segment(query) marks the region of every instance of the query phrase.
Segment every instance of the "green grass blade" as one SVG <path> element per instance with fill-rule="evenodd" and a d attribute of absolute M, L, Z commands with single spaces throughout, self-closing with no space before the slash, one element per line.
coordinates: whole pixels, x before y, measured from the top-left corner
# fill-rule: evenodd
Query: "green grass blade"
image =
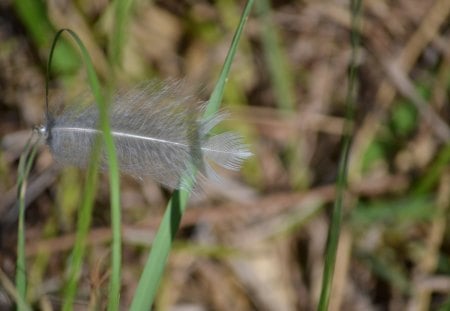
<path fill-rule="evenodd" d="M 62 310 L 73 310 L 73 305 L 77 291 L 79 278 L 81 273 L 83 261 L 85 254 L 86 243 L 91 222 L 92 209 L 98 182 L 98 164 L 100 152 L 99 148 L 95 148 L 93 151 L 91 160 L 88 168 L 83 195 L 83 200 L 78 214 L 77 227 L 74 246 L 68 264 L 67 277 L 67 281 L 64 288 L 64 301 Z"/>
<path fill-rule="evenodd" d="M 174 192 L 169 202 L 158 231 L 155 237 L 150 254 L 141 277 L 131 305 L 130 310 L 135 311 L 145 311 L 150 310 L 157 292 L 158 287 L 167 261 L 174 237 L 178 229 L 182 217 L 185 210 L 189 195 L 188 191 L 181 190 Z M 237 50 L 237 46 L 247 19 L 254 1 L 249 0 L 246 4 L 226 58 L 217 83 L 206 108 L 204 116 L 207 117 L 212 115 L 218 111 L 223 96 L 223 92 L 233 59 Z"/>
<path fill-rule="evenodd" d="M 181 219 L 186 207 L 189 196 L 188 192 L 175 190 L 168 204 L 160 225 L 159 229 L 155 237 L 147 263 L 144 268 L 130 308 L 131 311 L 144 310 L 150 310 L 157 292 L 160 281 L 164 271 L 165 264 L 167 261 L 174 237 L 178 229 Z"/>
<path fill-rule="evenodd" d="M 120 67 L 122 63 L 122 50 L 125 42 L 127 25 L 129 15 L 132 2 L 132 0 L 116 0 L 113 2 L 114 14 L 114 20 L 112 34 L 111 33 L 108 49 L 109 47 L 109 55 L 110 63 L 113 67 Z"/>
<path fill-rule="evenodd" d="M 108 113 L 105 97 L 103 93 L 88 52 L 84 45 L 76 33 L 69 29 L 62 29 L 55 36 L 50 53 L 47 69 L 46 92 L 47 108 L 48 106 L 48 88 L 50 68 L 56 44 L 64 31 L 68 32 L 70 36 L 74 39 L 81 52 L 83 60 L 86 66 L 89 84 L 95 100 L 99 109 L 99 121 L 109 165 L 110 180 L 111 209 L 115 215 L 112 215 L 113 222 L 119 218 L 119 228 L 120 226 L 120 187 L 117 156 L 109 122 Z M 76 293 L 78 279 L 80 274 L 85 251 L 85 238 L 90 225 L 90 216 L 93 204 L 98 176 L 98 161 L 100 157 L 100 151 L 99 144 L 95 144 L 95 148 L 93 148 L 92 160 L 89 166 L 84 195 L 78 224 L 76 246 L 73 251 L 71 257 L 71 263 L 69 267 L 68 282 L 65 289 L 63 310 L 71 310 Z M 119 261 L 114 264 L 119 266 L 119 285 L 120 283 L 120 228 L 119 231 L 118 246 L 113 243 L 113 252 L 119 250 L 119 257 L 113 257 L 113 260 Z M 117 242 L 117 235 L 112 238 Z M 117 222 L 112 224 L 117 227 Z M 116 297 L 117 302 L 120 297 Z"/>
<path fill-rule="evenodd" d="M 18 201 L 19 207 L 18 230 L 17 252 L 16 271 L 16 283 L 18 298 L 17 311 L 27 310 L 26 302 L 26 269 L 25 246 L 25 194 L 28 176 L 35 158 L 39 140 L 37 139 L 33 144 L 32 141 L 35 135 L 32 135 L 28 141 L 22 154 L 19 161 L 18 172 Z"/>
<path fill-rule="evenodd" d="M 284 115 L 290 117 L 295 113 L 296 106 L 295 103 L 296 98 L 294 77 L 289 65 L 276 24 L 272 17 L 270 4 L 270 0 L 261 0 L 257 2 L 258 14 L 262 27 L 261 38 L 265 61 L 270 78 L 270 80 L 278 110 Z M 304 160 L 304 144 L 301 139 L 301 133 L 299 133 L 288 140 L 288 144 L 286 150 L 286 162 L 291 184 L 297 189 L 306 189 L 309 184 L 309 177 L 310 173 Z"/>
<path fill-rule="evenodd" d="M 106 101 L 103 94 L 98 77 L 94 69 L 92 61 L 86 48 L 80 39 L 75 32 L 69 29 L 62 29 L 57 32 L 55 36 L 50 50 L 49 57 L 47 65 L 46 86 L 46 99 L 47 111 L 49 99 L 48 101 L 50 74 L 53 60 L 56 47 L 56 45 L 60 39 L 60 37 L 64 32 L 68 32 L 70 36 L 74 39 L 78 46 L 82 54 L 82 58 L 85 64 L 87 72 L 88 80 L 91 90 L 96 102 L 99 106 L 100 114 L 104 110 L 106 110 Z"/>
<path fill-rule="evenodd" d="M 115 311 L 119 309 L 120 303 L 121 267 L 122 247 L 120 196 L 119 176 L 118 171 L 110 170 L 111 211 L 112 246 L 111 267 L 111 273 L 109 285 L 108 304 L 108 310 Z M 120 68 L 122 63 L 122 49 L 124 45 L 126 30 L 126 26 L 130 12 L 131 0 L 116 0 L 113 2 L 114 14 L 114 23 L 112 33 L 110 37 L 109 48 L 109 58 L 112 72 L 109 86 L 111 90 L 114 85 L 116 70 Z M 106 149 L 110 160 L 110 165 L 116 163 L 115 149 L 113 141 L 105 138 Z M 104 126 L 109 122 L 107 118 L 101 121 Z M 108 127 L 104 127 L 103 130 L 108 132 Z"/>
<path fill-rule="evenodd" d="M 244 28 L 245 23 L 250 13 L 254 0 L 248 0 L 245 7 L 241 17 L 240 21 L 233 37 L 232 42 L 224 63 L 223 67 L 219 76 L 218 81 L 211 95 L 203 117 L 208 117 L 212 115 L 217 112 L 220 106 L 222 99 L 226 82 L 230 71 L 231 65 L 237 51 L 237 47 Z"/>
<path fill-rule="evenodd" d="M 326 251 L 321 293 L 318 310 L 324 311 L 328 310 L 335 264 L 341 224 L 342 214 L 342 208 L 347 179 L 347 172 L 348 158 L 352 137 L 354 114 L 356 102 L 357 80 L 357 60 L 359 43 L 360 16 L 361 0 L 351 0 L 352 26 L 351 34 L 352 54 L 349 73 L 349 79 L 346 102 L 346 119 L 342 142 L 342 146 L 338 170 L 337 185 L 337 195 L 333 207 Z"/>
<path fill-rule="evenodd" d="M 24 189 L 26 188 L 24 184 L 26 179 L 25 172 L 25 163 L 27 158 L 30 151 L 30 147 L 31 137 L 30 139 L 25 147 L 25 150 L 22 154 L 19 161 L 18 170 L 18 197 L 19 207 L 18 230 L 17 252 L 16 271 L 16 281 L 17 292 L 20 297 L 23 298 L 26 296 L 26 273 L 25 250 L 25 224 L 24 220 L 25 216 L 25 200 Z M 21 310 L 20 306 L 17 310 Z"/>
<path fill-rule="evenodd" d="M 273 86 L 273 88 L 277 102 L 281 111 L 288 114 L 295 110 L 295 102 L 294 81 L 280 43 L 280 39 L 270 15 L 270 5 L 269 0 L 261 0 L 257 2 L 258 10 L 261 17 L 263 29 L 261 36 L 264 49 L 264 53 Z"/>

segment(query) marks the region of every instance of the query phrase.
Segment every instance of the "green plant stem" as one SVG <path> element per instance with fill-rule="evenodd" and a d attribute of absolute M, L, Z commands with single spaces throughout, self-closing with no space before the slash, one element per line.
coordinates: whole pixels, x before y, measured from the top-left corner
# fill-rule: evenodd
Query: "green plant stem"
<path fill-rule="evenodd" d="M 271 9 L 269 0 L 261 0 L 257 2 L 259 10 L 258 9 L 262 22 L 263 30 L 261 37 L 264 49 L 264 54 L 268 68 L 275 96 L 278 106 L 282 113 L 290 116 L 295 109 L 295 100 L 294 83 L 285 54 L 280 43 L 280 39 L 274 22 L 271 17 Z"/>
<path fill-rule="evenodd" d="M 265 61 L 269 75 L 278 111 L 284 116 L 291 117 L 295 112 L 295 89 L 293 75 L 290 69 L 285 52 L 283 48 L 282 41 L 277 30 L 277 26 L 272 17 L 270 2 L 269 0 L 261 0 L 257 2 L 258 14 L 262 26 L 261 37 Z M 308 179 L 309 171 L 304 162 L 304 146 L 302 140 L 300 140 L 301 132 L 299 132 L 289 139 L 286 148 L 286 158 L 291 184 L 296 188 L 300 188 L 304 189 L 308 187 L 309 181 Z"/>
<path fill-rule="evenodd" d="M 111 215 L 112 237 L 112 249 L 111 270 L 111 274 L 109 291 L 108 310 L 118 310 L 120 302 L 121 267 L 121 218 L 120 195 L 120 179 L 118 167 L 118 162 L 115 149 L 115 145 L 111 133 L 108 116 L 104 114 L 100 116 L 101 127 L 103 132 L 105 147 L 108 156 L 110 171 L 109 169 L 110 183 Z"/>
<path fill-rule="evenodd" d="M 247 19 L 250 13 L 254 0 L 248 0 L 244 8 L 244 10 L 241 16 L 241 19 L 234 35 L 232 41 L 229 51 L 224 62 L 224 64 L 218 79 L 219 82 L 216 85 L 211 95 L 207 106 L 204 115 L 205 119 L 218 111 L 223 97 L 224 89 L 230 70 L 233 60 L 237 51 L 237 46 L 243 30 Z"/>
<path fill-rule="evenodd" d="M 62 310 L 66 311 L 73 310 L 73 305 L 77 290 L 79 278 L 81 274 L 82 267 L 87 241 L 88 233 L 91 223 L 91 218 L 94 200 L 96 192 L 98 180 L 98 163 L 100 154 L 98 146 L 92 153 L 89 168 L 88 166 L 87 176 L 83 193 L 83 201 L 78 214 L 77 227 L 74 245 L 70 259 L 68 263 L 67 278 L 67 282 L 64 288 L 64 301 Z"/>
<path fill-rule="evenodd" d="M 16 283 L 18 298 L 17 310 L 22 311 L 28 309 L 25 303 L 26 299 L 26 269 L 25 246 L 25 195 L 28 176 L 31 170 L 37 151 L 39 139 L 32 143 L 34 135 L 32 135 L 26 144 L 25 149 L 20 158 L 18 170 L 18 202 L 19 206 L 18 231 L 17 251 L 16 272 Z"/>
<path fill-rule="evenodd" d="M 28 157 L 30 140 L 26 146 L 24 151 L 20 158 L 18 169 L 18 174 L 19 178 L 18 183 L 18 197 L 19 207 L 18 230 L 17 252 L 16 271 L 16 281 L 17 293 L 23 300 L 26 296 L 26 273 L 25 250 L 25 193 L 26 185 L 25 166 L 26 158 Z M 17 310 L 23 310 L 19 304 Z"/>
<path fill-rule="evenodd" d="M 168 204 L 159 228 L 154 240 L 151 251 L 138 284 L 130 309 L 132 311 L 145 311 L 150 310 L 156 295 L 176 232 L 177 232 L 189 198 L 189 192 L 184 190 L 175 190 Z M 254 0 L 249 0 L 246 4 L 226 58 L 217 83 L 213 91 L 205 111 L 204 117 L 209 117 L 218 111 L 223 95 L 225 85 L 243 28 L 250 12 Z M 185 185 L 190 179 L 184 179 Z"/>
<path fill-rule="evenodd" d="M 176 190 L 169 201 L 158 231 L 155 237 L 149 257 L 141 276 L 140 282 L 136 291 L 131 305 L 130 310 L 134 311 L 141 310 L 149 310 L 154 300 L 162 276 L 164 271 L 164 266 L 167 261 L 174 237 L 178 230 L 181 219 L 186 207 L 189 196 L 188 192 L 181 190 Z M 161 266 L 159 269 L 155 269 L 155 265 Z"/>
<path fill-rule="evenodd" d="M 121 66 L 122 62 L 122 50 L 124 45 L 126 32 L 126 27 L 131 6 L 132 0 L 114 0 L 113 4 L 114 12 L 114 18 L 113 29 L 110 37 L 108 49 L 109 55 L 110 64 L 114 69 Z"/>
<path fill-rule="evenodd" d="M 357 62 L 359 42 L 359 22 L 361 4 L 361 0 L 351 0 L 352 24 L 351 35 L 352 53 L 349 72 L 349 80 L 346 101 L 346 118 L 338 171 L 337 184 L 337 196 L 335 200 L 331 217 L 331 222 L 328 237 L 325 259 L 321 293 L 318 310 L 324 311 L 328 310 L 337 251 L 340 233 L 344 195 L 347 185 L 347 174 L 348 158 L 352 139 L 353 123 L 355 111 L 357 84 Z"/>
<path fill-rule="evenodd" d="M 120 196 L 120 182 L 118 170 L 110 170 L 110 182 L 111 218 L 112 240 L 111 273 L 109 285 L 108 302 L 108 311 L 115 311 L 119 309 L 120 303 L 121 268 L 122 246 Z M 116 70 L 120 68 L 122 63 L 122 50 L 124 43 L 126 26 L 131 5 L 132 0 L 114 0 L 113 4 L 114 12 L 114 18 L 113 29 L 111 34 L 108 48 L 111 71 L 109 86 L 110 91 L 114 87 L 116 75 Z M 107 154 L 108 154 L 110 167 L 118 167 L 113 138 L 105 135 L 104 139 Z M 102 131 L 106 133 L 110 130 L 109 119 L 106 113 L 100 117 Z"/>

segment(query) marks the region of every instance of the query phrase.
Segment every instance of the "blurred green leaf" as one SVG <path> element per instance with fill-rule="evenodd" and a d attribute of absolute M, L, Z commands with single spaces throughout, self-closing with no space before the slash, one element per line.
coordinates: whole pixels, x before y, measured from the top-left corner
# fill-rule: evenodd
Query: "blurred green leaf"
<path fill-rule="evenodd" d="M 429 196 L 412 196 L 398 199 L 370 201 L 366 203 L 361 203 L 351 212 L 350 219 L 353 224 L 358 227 L 365 227 L 376 223 L 393 224 L 399 224 L 418 221 L 430 220 L 433 214 L 434 208 L 433 202 Z"/>
<path fill-rule="evenodd" d="M 380 160 L 383 160 L 385 157 L 385 149 L 382 143 L 381 144 L 378 140 L 374 140 L 369 146 L 366 151 L 363 158 L 362 164 L 362 168 L 364 172 L 367 172 L 373 164 Z"/>
<path fill-rule="evenodd" d="M 54 35 L 56 31 L 50 22 L 47 14 L 47 10 L 43 1 L 37 0 L 13 0 L 13 6 L 19 18 L 22 22 L 37 47 L 45 50 L 49 49 Z M 61 73 L 69 73 L 80 67 L 81 61 L 79 57 L 67 42 L 64 39 L 54 51 L 54 57 L 52 69 L 56 72 Z"/>
<path fill-rule="evenodd" d="M 393 106 L 392 110 L 391 119 L 391 124 L 394 134 L 401 136 L 406 136 L 416 129 L 417 125 L 417 111 L 414 106 L 405 102 L 400 102 Z"/>
<path fill-rule="evenodd" d="M 386 249 L 384 251 L 375 255 L 368 253 L 359 253 L 358 257 L 368 264 L 375 275 L 384 280 L 390 284 L 394 287 L 400 290 L 405 294 L 410 293 L 410 284 L 407 276 L 401 265 L 395 259 L 390 257 Z"/>

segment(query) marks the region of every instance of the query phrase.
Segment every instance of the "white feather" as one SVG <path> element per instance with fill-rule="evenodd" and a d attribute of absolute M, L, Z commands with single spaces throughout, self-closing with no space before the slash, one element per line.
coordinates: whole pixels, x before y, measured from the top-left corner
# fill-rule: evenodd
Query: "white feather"
<path fill-rule="evenodd" d="M 153 82 L 144 87 L 138 87 L 128 92 L 116 95 L 110 108 L 110 122 L 121 172 L 140 178 L 148 177 L 170 188 L 179 188 L 184 186 L 180 184 L 182 175 L 190 171 L 192 179 L 196 178 L 190 169 L 191 164 L 198 170 L 201 176 L 211 179 L 218 180 L 217 176 L 210 164 L 214 163 L 228 169 L 238 170 L 244 160 L 252 155 L 240 136 L 234 133 L 228 132 L 213 136 L 209 134 L 210 130 L 224 119 L 225 114 L 218 114 L 205 120 L 201 116 L 203 108 L 192 96 L 187 96 L 179 82 L 171 82 L 157 83 Z M 48 114 L 47 122 L 41 131 L 47 138 L 47 143 L 56 161 L 63 165 L 86 167 L 89 162 L 92 146 L 101 133 L 98 129 L 98 111 L 94 102 L 83 107 L 72 105 L 67 106 L 58 114 Z M 102 167 L 106 167 L 106 159 L 103 155 Z"/>

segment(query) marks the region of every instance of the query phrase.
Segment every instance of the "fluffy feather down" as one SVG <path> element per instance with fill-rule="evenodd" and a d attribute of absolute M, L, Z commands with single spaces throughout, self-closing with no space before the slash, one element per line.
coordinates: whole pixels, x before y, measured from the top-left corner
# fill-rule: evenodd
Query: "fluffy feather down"
<path fill-rule="evenodd" d="M 148 177 L 170 188 L 182 188 L 181 177 L 187 170 L 191 172 L 190 178 L 194 179 L 194 175 L 188 168 L 193 164 L 202 176 L 211 179 L 218 179 L 210 164 L 214 163 L 227 169 L 238 170 L 245 159 L 252 155 L 243 143 L 240 136 L 234 133 L 228 132 L 213 136 L 209 135 L 210 130 L 224 119 L 223 113 L 216 115 L 206 120 L 201 119 L 202 106 L 194 98 L 183 93 L 181 84 L 173 81 L 163 83 L 152 83 L 115 96 L 110 109 L 110 121 L 121 171 L 138 178 Z M 98 112 L 96 104 L 89 104 L 83 107 L 67 106 L 57 115 L 50 114 L 43 131 L 46 135 L 48 144 L 56 161 L 63 165 L 72 165 L 85 168 L 89 162 L 92 147 L 100 133 L 97 126 Z M 102 167 L 106 167 L 106 160 L 103 156 Z"/>

